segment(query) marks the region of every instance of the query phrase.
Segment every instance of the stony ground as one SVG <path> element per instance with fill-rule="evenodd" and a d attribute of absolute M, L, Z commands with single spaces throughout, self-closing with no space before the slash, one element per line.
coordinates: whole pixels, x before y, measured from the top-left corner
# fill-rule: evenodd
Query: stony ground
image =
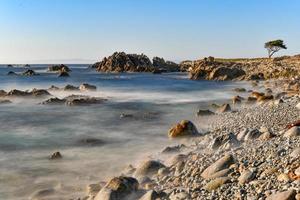
<path fill-rule="evenodd" d="M 243 200 L 300 200 L 300 129 L 299 125 L 287 128 L 287 125 L 300 119 L 300 110 L 297 105 L 300 101 L 300 97 L 296 95 L 285 95 L 279 99 L 256 103 L 250 105 L 245 103 L 238 107 L 233 107 L 232 111 L 212 115 L 198 116 L 209 123 L 209 132 L 194 136 L 186 137 L 177 141 L 183 145 L 168 147 L 161 152 L 160 160 L 146 160 L 138 166 L 128 166 L 119 176 L 112 179 L 105 184 L 92 184 L 88 186 L 87 196 L 79 199 L 100 200 L 156 200 L 160 199 L 171 200 L 207 199 L 211 200 L 220 199 L 226 200 L 230 199 Z M 185 120 L 172 131 L 182 131 L 187 134 L 185 127 L 195 132 L 194 125 Z"/>

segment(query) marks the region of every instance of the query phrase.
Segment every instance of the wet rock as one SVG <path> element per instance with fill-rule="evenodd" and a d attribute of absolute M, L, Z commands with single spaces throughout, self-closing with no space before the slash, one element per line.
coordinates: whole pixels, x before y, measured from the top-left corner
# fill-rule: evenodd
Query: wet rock
<path fill-rule="evenodd" d="M 169 163 L 170 165 L 174 165 L 180 162 L 184 162 L 182 161 L 186 160 L 187 156 L 183 154 L 180 154 L 176 155 L 170 159 Z"/>
<path fill-rule="evenodd" d="M 64 65 L 65 64 L 61 64 L 59 65 L 53 65 L 48 67 L 48 71 L 57 71 L 66 72 L 70 72 L 71 71 L 68 66 Z"/>
<path fill-rule="evenodd" d="M 94 91 L 98 88 L 96 86 L 85 83 L 84 83 L 80 85 L 79 88 L 81 91 Z"/>
<path fill-rule="evenodd" d="M 185 145 L 181 144 L 182 145 L 169 146 L 165 148 L 162 152 L 163 153 L 174 153 L 178 152 L 182 149 L 186 147 Z"/>
<path fill-rule="evenodd" d="M 55 192 L 56 191 L 52 188 L 48 188 L 50 189 L 45 189 L 39 190 L 35 192 L 31 195 L 30 199 L 34 200 L 43 199 L 48 196 L 53 195 Z"/>
<path fill-rule="evenodd" d="M 124 199 L 136 192 L 138 189 L 139 185 L 138 181 L 134 178 L 130 177 L 119 176 L 121 177 L 116 177 L 110 180 L 99 192 L 96 196 L 94 200 L 117 200 Z"/>
<path fill-rule="evenodd" d="M 41 103 L 41 104 L 50 105 L 60 105 L 65 103 L 67 101 L 64 99 L 60 99 L 56 97 L 52 98 L 46 100 Z"/>
<path fill-rule="evenodd" d="M 61 153 L 60 152 L 56 152 L 54 153 L 50 156 L 50 160 L 61 159 L 62 157 Z"/>
<path fill-rule="evenodd" d="M 0 97 L 6 96 L 7 94 L 7 92 L 3 90 L 0 90 Z"/>
<path fill-rule="evenodd" d="M 212 180 L 204 186 L 204 189 L 208 191 L 212 191 L 217 189 L 223 185 L 230 182 L 230 178 L 226 177 L 220 177 Z"/>
<path fill-rule="evenodd" d="M 171 128 L 168 133 L 169 137 L 173 138 L 177 137 L 188 136 L 194 136 L 199 134 L 198 130 L 197 129 L 194 124 L 190 121 L 186 120 L 182 120 L 182 121 Z"/>
<path fill-rule="evenodd" d="M 135 54 L 127 54 L 123 52 L 115 52 L 115 53 L 107 58 L 106 57 L 100 62 L 95 63 L 92 67 L 97 69 L 97 71 L 106 72 L 151 72 L 155 69 L 152 64 L 150 60 L 146 55 L 142 54 L 141 55 Z"/>
<path fill-rule="evenodd" d="M 131 118 L 135 117 L 134 116 L 133 114 L 129 114 L 123 113 L 120 115 L 120 119 Z"/>
<path fill-rule="evenodd" d="M 21 74 L 24 76 L 34 76 L 39 74 L 35 73 L 35 71 L 34 71 L 30 69 L 28 70 L 27 70 Z"/>
<path fill-rule="evenodd" d="M 255 97 L 248 97 L 247 99 L 248 103 L 251 103 L 257 101 L 257 98 Z"/>
<path fill-rule="evenodd" d="M 230 165 L 234 163 L 234 159 L 232 155 L 230 154 L 226 154 L 226 155 L 222 157 L 214 163 L 212 164 L 203 171 L 201 175 L 203 178 L 208 179 L 214 175 L 216 173 L 222 170 L 229 168 Z"/>
<path fill-rule="evenodd" d="M 106 143 L 102 140 L 95 138 L 83 138 L 85 139 L 80 139 L 79 142 L 79 144 L 93 146 L 102 145 Z"/>
<path fill-rule="evenodd" d="M 41 89 L 34 89 L 30 92 L 32 96 L 36 97 L 40 97 L 51 96 L 51 95 L 47 90 Z"/>
<path fill-rule="evenodd" d="M 294 126 L 288 130 L 284 133 L 284 137 L 288 137 L 299 136 L 300 134 L 300 127 L 298 126 Z"/>
<path fill-rule="evenodd" d="M 158 161 L 152 160 L 147 160 L 139 165 L 136 170 L 134 174 L 135 177 L 145 176 L 149 176 L 150 177 L 157 173 L 159 169 L 165 167 L 163 164 Z"/>
<path fill-rule="evenodd" d="M 244 88 L 235 88 L 234 91 L 237 92 L 246 92 L 246 89 Z"/>
<path fill-rule="evenodd" d="M 77 97 L 73 97 L 71 98 L 70 96 L 65 98 L 66 101 L 66 105 L 71 106 L 84 106 L 96 104 L 101 104 L 105 102 L 106 100 L 106 99 L 94 97 L 85 96 Z"/>
<path fill-rule="evenodd" d="M 52 85 L 51 86 L 48 90 L 52 91 L 56 91 L 60 89 L 59 87 Z"/>
<path fill-rule="evenodd" d="M 296 192 L 296 191 L 292 189 L 293 190 L 290 190 L 282 192 L 278 192 L 267 197 L 266 200 L 295 200 Z"/>
<path fill-rule="evenodd" d="M 14 73 L 16 72 L 10 71 L 6 74 L 9 75 L 11 76 L 12 74 L 14 76 L 18 74 Z"/>
<path fill-rule="evenodd" d="M 209 110 L 201 110 L 201 109 L 197 112 L 197 116 L 201 116 L 214 115 L 215 113 Z"/>
<path fill-rule="evenodd" d="M 30 96 L 32 96 L 30 95 L 32 94 L 27 91 L 23 91 L 15 89 L 10 91 L 7 93 L 7 96 L 21 97 Z"/>
<path fill-rule="evenodd" d="M 65 91 L 79 91 L 79 87 L 78 87 L 71 85 L 67 84 L 69 85 L 67 85 L 62 89 Z"/>
<path fill-rule="evenodd" d="M 272 95 L 264 95 L 257 98 L 257 100 L 258 102 L 262 102 L 269 101 L 274 99 L 274 96 Z"/>
<path fill-rule="evenodd" d="M 218 111 L 216 112 L 222 113 L 226 112 L 230 112 L 231 110 L 231 108 L 229 104 L 224 104 L 216 110 Z"/>
<path fill-rule="evenodd" d="M 68 72 L 64 71 L 60 71 L 62 72 L 59 72 L 58 77 L 69 77 L 70 76 Z"/>
<path fill-rule="evenodd" d="M 232 99 L 232 103 L 235 104 L 240 104 L 242 101 L 243 100 L 245 99 L 239 96 L 234 96 Z"/>
<path fill-rule="evenodd" d="M 8 104 L 13 103 L 9 100 L 5 99 L 0 99 L 0 105 L 3 104 Z"/>
<path fill-rule="evenodd" d="M 300 120 L 298 120 L 294 122 L 287 125 L 286 128 L 289 129 L 295 126 L 300 126 Z"/>

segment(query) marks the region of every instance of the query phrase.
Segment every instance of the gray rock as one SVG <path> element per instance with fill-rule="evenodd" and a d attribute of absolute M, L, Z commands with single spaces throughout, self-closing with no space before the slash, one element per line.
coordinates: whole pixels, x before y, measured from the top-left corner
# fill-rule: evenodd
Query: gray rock
<path fill-rule="evenodd" d="M 239 183 L 239 184 L 244 185 L 244 184 L 249 182 L 253 180 L 255 177 L 255 175 L 253 171 L 249 170 L 244 170 L 238 179 Z"/>
<path fill-rule="evenodd" d="M 148 160 L 140 164 L 140 166 L 138 166 L 134 174 L 135 177 L 145 176 L 149 176 L 150 177 L 157 173 L 160 168 L 165 167 L 163 164 L 157 161 L 153 160 Z"/>

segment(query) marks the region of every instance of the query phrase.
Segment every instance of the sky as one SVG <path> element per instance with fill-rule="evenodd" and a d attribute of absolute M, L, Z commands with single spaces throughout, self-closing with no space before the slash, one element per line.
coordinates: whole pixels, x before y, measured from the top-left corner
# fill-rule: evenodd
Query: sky
<path fill-rule="evenodd" d="M 0 0 L 0 63 L 92 63 L 112 54 L 116 51 L 124 51 L 128 53 L 144 53 L 150 57 L 157 56 L 177 62 L 189 59 L 197 59 L 209 56 L 230 58 L 253 57 L 263 57 L 267 55 L 264 43 L 269 40 L 278 39 L 284 40 L 288 48 L 276 55 L 287 55 L 300 54 L 300 1 L 295 0 L 151 0 Z"/>

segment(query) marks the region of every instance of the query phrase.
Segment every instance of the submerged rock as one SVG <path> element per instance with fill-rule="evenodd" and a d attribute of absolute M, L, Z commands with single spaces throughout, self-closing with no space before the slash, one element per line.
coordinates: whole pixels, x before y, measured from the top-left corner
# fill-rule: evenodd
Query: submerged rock
<path fill-rule="evenodd" d="M 51 96 L 51 95 L 47 90 L 41 89 L 35 89 L 35 88 L 30 92 L 32 96 L 38 97 Z"/>
<path fill-rule="evenodd" d="M 41 103 L 41 104 L 50 105 L 58 105 L 63 104 L 67 101 L 64 99 L 60 99 L 56 97 L 52 98 L 46 100 Z"/>
<path fill-rule="evenodd" d="M 172 127 L 169 131 L 168 135 L 172 138 L 186 136 L 194 136 L 199 134 L 199 133 L 195 125 L 190 121 L 186 120 L 182 120 L 181 122 Z"/>
<path fill-rule="evenodd" d="M 17 75 L 15 72 L 11 71 L 10 71 L 6 74 L 9 75 Z"/>
<path fill-rule="evenodd" d="M 0 99 L 0 104 L 8 104 L 13 103 L 9 100 L 5 99 Z"/>
<path fill-rule="evenodd" d="M 65 64 L 61 64 L 59 65 L 53 65 L 48 67 L 48 71 L 57 71 L 66 72 L 70 72 L 71 71 L 68 66 L 64 65 Z"/>
<path fill-rule="evenodd" d="M 77 98 L 66 98 L 66 105 L 71 106 L 76 106 L 87 105 L 96 104 L 100 104 L 106 101 L 106 99 L 94 97 L 79 97 Z"/>
<path fill-rule="evenodd" d="M 40 75 L 38 74 L 34 71 L 30 69 L 27 70 L 21 74 L 24 76 L 31 76 Z"/>
<path fill-rule="evenodd" d="M 69 77 L 70 76 L 68 72 L 64 71 L 63 71 L 59 72 L 58 78 L 59 77 Z"/>
<path fill-rule="evenodd" d="M 27 91 L 23 91 L 15 89 L 12 90 L 7 93 L 7 96 L 23 97 L 27 96 L 31 96 L 31 93 Z"/>
<path fill-rule="evenodd" d="M 80 85 L 79 88 L 81 91 L 94 91 L 98 88 L 96 86 L 85 83 L 84 83 Z"/>
<path fill-rule="evenodd" d="M 79 89 L 80 88 L 72 85 L 67 84 L 69 85 L 67 85 L 62 89 L 65 91 L 78 91 Z"/>
<path fill-rule="evenodd" d="M 61 153 L 60 152 L 56 152 L 52 154 L 49 159 L 52 160 L 57 159 L 61 159 L 62 157 Z"/>

